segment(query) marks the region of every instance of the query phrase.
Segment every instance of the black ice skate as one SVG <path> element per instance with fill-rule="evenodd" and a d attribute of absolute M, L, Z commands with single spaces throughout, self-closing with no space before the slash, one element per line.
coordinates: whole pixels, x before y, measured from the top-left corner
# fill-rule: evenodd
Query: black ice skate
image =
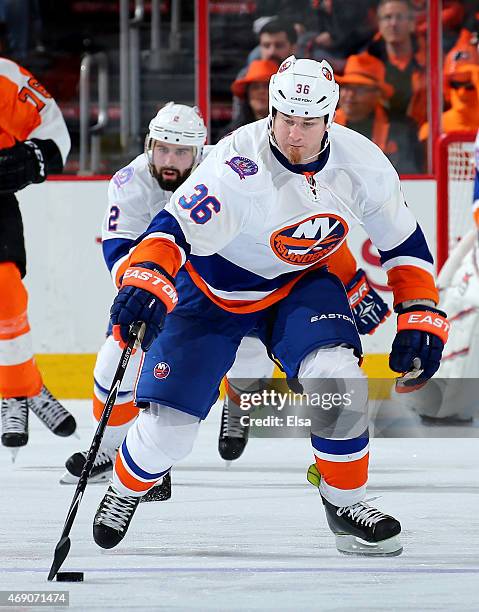
<path fill-rule="evenodd" d="M 2 430 L 1 441 L 3 446 L 11 448 L 13 453 L 12 460 L 15 459 L 16 449 L 26 445 L 28 441 L 28 407 L 27 398 L 22 397 L 20 398 L 6 398 L 2 400 L 1 409 L 1 414 Z"/>
<path fill-rule="evenodd" d="M 238 408 L 227 395 L 226 397 L 223 406 L 218 446 L 219 454 L 224 460 L 229 461 L 238 459 L 242 454 L 248 441 L 249 425 L 242 425 L 240 418 L 246 414 Z"/>
<path fill-rule="evenodd" d="M 74 418 L 50 392 L 44 385 L 39 394 L 28 399 L 28 407 L 54 434 L 63 437 L 71 436 L 76 430 L 76 423 Z"/>
<path fill-rule="evenodd" d="M 96 543 L 101 547 L 107 549 L 115 547 L 125 536 L 132 518 L 137 508 L 140 501 L 140 497 L 127 496 L 123 495 L 116 490 L 112 483 L 108 489 L 97 510 L 93 524 L 93 536 Z"/>
<path fill-rule="evenodd" d="M 113 469 L 116 453 L 116 449 L 106 449 L 97 453 L 89 478 L 89 483 L 108 481 L 112 476 Z M 60 484 L 77 484 L 87 458 L 88 451 L 81 451 L 73 454 L 65 461 L 66 472 L 60 479 Z"/>
<path fill-rule="evenodd" d="M 384 556 L 398 556 L 403 550 L 398 535 L 401 531 L 401 524 L 391 516 L 387 515 L 363 502 L 359 502 L 351 506 L 341 507 L 335 506 L 322 497 L 328 523 L 330 528 L 335 535 L 337 548 L 341 553 L 353 555 Z"/>
<path fill-rule="evenodd" d="M 171 479 L 170 472 L 167 472 L 163 477 L 162 481 L 156 484 L 148 490 L 146 494 L 141 497 L 140 502 L 141 503 L 159 501 L 163 501 L 167 500 L 171 498 Z"/>

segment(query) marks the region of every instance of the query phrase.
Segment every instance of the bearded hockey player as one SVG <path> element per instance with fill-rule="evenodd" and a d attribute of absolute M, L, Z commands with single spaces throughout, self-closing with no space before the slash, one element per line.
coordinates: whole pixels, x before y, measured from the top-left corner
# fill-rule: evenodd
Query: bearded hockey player
<path fill-rule="evenodd" d="M 329 410 L 317 409 L 311 440 L 321 478 L 320 492 L 330 527 L 342 552 L 385 556 L 402 552 L 399 521 L 365 503 L 369 453 L 366 379 L 360 369 L 361 344 L 343 283 L 327 269 L 329 257 L 341 247 L 353 227 L 360 222 L 379 251 L 394 297 L 394 306 L 398 316 L 398 330 L 390 356 L 390 367 L 399 374 L 417 370 L 414 381 L 406 379 L 403 386 L 424 384 L 438 369 L 448 327 L 445 315 L 435 307 L 438 297 L 432 274 L 433 261 L 420 227 L 404 201 L 397 173 L 380 150 L 366 138 L 346 128 L 332 124 L 339 93 L 330 64 L 288 57 L 270 81 L 270 117 L 243 127 L 221 141 L 176 192 L 130 251 L 119 292 L 110 311 L 116 337 L 127 340 L 131 323 L 142 320 L 147 326 L 142 345 L 145 353 L 135 399 L 144 407 L 118 450 L 112 481 L 98 509 L 92 526 L 96 543 L 110 549 L 122 541 L 142 496 L 175 464 L 190 453 L 200 424 L 218 397 L 219 382 L 232 366 L 241 339 L 254 331 L 290 377 L 297 377 L 306 394 L 320 393 L 325 383 L 354 390 L 352 403 Z"/>
<path fill-rule="evenodd" d="M 158 212 L 162 210 L 174 191 L 182 184 L 202 159 L 207 132 L 203 121 L 196 108 L 169 102 L 157 114 L 150 123 L 143 153 L 135 158 L 130 164 L 117 172 L 109 183 L 108 206 L 102 228 L 102 245 L 105 262 L 111 274 L 116 287 L 120 286 L 134 240 L 145 231 Z M 131 359 L 120 389 L 118 400 L 114 407 L 90 475 L 90 481 L 107 480 L 111 477 L 116 450 L 139 413 L 132 394 L 143 352 L 138 350 Z M 93 416 L 96 422 L 100 420 L 104 406 L 121 354 L 121 349 L 110 333 L 98 354 L 94 372 Z M 65 463 L 67 470 L 59 481 L 64 484 L 77 483 L 86 460 L 87 451 L 79 451 L 70 456 Z M 162 486 L 153 487 L 145 501 L 163 499 L 170 494 L 170 475 L 166 474 Z"/>

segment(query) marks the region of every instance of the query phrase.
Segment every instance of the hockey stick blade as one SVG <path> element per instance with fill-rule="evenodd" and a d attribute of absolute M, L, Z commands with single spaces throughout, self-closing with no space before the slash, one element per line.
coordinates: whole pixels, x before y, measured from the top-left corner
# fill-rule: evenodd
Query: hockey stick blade
<path fill-rule="evenodd" d="M 140 345 L 145 331 L 145 323 L 137 322 L 131 326 L 128 341 L 123 351 L 99 422 L 94 436 L 68 512 L 60 539 L 55 548 L 54 557 L 48 577 L 48 582 L 53 580 L 67 557 L 71 546 L 69 535 L 88 481 L 89 476 L 101 443 L 107 423 L 117 398 L 118 392 L 132 354 L 135 347 Z"/>

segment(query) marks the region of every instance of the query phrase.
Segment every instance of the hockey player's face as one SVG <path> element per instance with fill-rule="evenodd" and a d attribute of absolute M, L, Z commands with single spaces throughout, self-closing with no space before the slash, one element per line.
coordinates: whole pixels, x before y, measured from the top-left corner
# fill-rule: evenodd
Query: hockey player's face
<path fill-rule="evenodd" d="M 182 184 L 189 174 L 194 160 L 194 152 L 193 147 L 172 144 L 156 141 L 153 150 L 153 161 L 156 177 L 164 190 L 170 191 L 174 191 Z"/>
<path fill-rule="evenodd" d="M 274 120 L 273 129 L 274 135 L 279 148 L 292 164 L 307 163 L 314 161 L 317 157 L 320 151 L 321 143 L 326 130 L 325 117 L 313 118 L 294 117 L 277 112 Z"/>

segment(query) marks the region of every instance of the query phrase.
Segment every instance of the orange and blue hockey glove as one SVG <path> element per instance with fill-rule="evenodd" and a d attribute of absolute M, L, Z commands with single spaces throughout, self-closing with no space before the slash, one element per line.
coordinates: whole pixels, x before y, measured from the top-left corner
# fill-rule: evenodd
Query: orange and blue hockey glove
<path fill-rule="evenodd" d="M 126 342 L 131 324 L 137 321 L 143 321 L 146 325 L 145 333 L 141 345 L 143 350 L 147 351 L 162 329 L 166 314 L 174 308 L 178 300 L 174 279 L 159 266 L 151 262 L 144 262 L 133 266 L 127 269 L 123 276 L 121 288 L 114 301 L 110 311 L 110 316 L 113 327 L 113 335 L 116 340 Z"/>
<path fill-rule="evenodd" d="M 439 309 L 423 305 L 414 305 L 406 308 L 398 307 L 397 333 L 393 343 L 389 359 L 389 365 L 392 370 L 403 374 L 402 378 L 397 378 L 396 392 L 410 392 L 422 387 L 435 373 L 439 368 L 444 346 L 447 340 L 449 328 L 449 324 L 445 313 Z"/>

